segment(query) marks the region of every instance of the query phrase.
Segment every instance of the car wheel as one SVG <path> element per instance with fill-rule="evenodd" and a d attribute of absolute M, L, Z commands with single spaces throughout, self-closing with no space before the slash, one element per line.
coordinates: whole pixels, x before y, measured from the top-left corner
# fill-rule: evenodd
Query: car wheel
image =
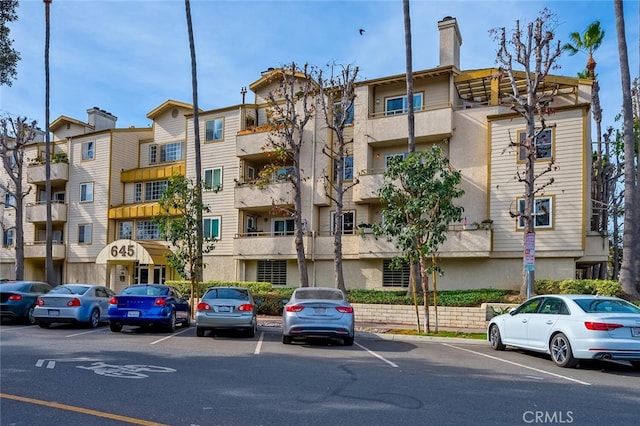
<path fill-rule="evenodd" d="M 35 306 L 31 306 L 28 310 L 26 315 L 25 318 L 26 323 L 30 325 L 34 325 L 38 322 L 34 316 L 34 312 Z"/>
<path fill-rule="evenodd" d="M 191 324 L 191 321 L 190 312 L 182 323 L 182 327 L 185 328 L 189 328 Z"/>
<path fill-rule="evenodd" d="M 254 322 L 252 325 L 246 332 L 247 337 L 251 338 L 255 337 L 257 329 L 257 324 Z"/>
<path fill-rule="evenodd" d="M 568 368 L 573 367 L 579 362 L 573 356 L 570 343 L 567 337 L 563 333 L 559 333 L 554 335 L 551 341 L 549 348 L 553 362 L 560 367 L 566 367 Z"/>
<path fill-rule="evenodd" d="M 353 346 L 354 342 L 354 337 L 352 336 L 350 337 L 344 338 L 343 341 L 344 346 Z"/>
<path fill-rule="evenodd" d="M 285 344 L 291 344 L 292 342 L 292 338 L 290 336 L 284 335 L 282 337 L 282 343 Z"/>
<path fill-rule="evenodd" d="M 122 324 L 118 323 L 111 322 L 110 325 L 110 330 L 113 332 L 119 332 L 121 331 L 123 327 Z"/>
<path fill-rule="evenodd" d="M 175 332 L 176 324 L 176 312 L 172 310 L 169 323 L 167 326 L 167 330 L 172 333 Z"/>
<path fill-rule="evenodd" d="M 204 329 L 200 327 L 196 327 L 196 336 L 199 337 L 204 337 L 205 333 L 205 329 Z"/>
<path fill-rule="evenodd" d="M 100 314 L 98 309 L 94 309 L 91 313 L 90 319 L 89 320 L 87 324 L 88 327 L 92 328 L 96 328 L 99 326 L 100 322 Z"/>
<path fill-rule="evenodd" d="M 503 344 L 498 326 L 495 324 L 493 324 L 490 329 L 489 332 L 489 338 L 492 349 L 501 351 L 505 349 L 506 345 Z"/>
<path fill-rule="evenodd" d="M 45 329 L 50 327 L 51 323 L 46 321 L 39 321 L 38 324 L 38 326 Z"/>

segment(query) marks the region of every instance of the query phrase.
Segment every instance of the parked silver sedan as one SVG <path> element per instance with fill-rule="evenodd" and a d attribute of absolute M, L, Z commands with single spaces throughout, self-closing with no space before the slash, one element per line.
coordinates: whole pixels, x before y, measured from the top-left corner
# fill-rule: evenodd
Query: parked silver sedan
<path fill-rule="evenodd" d="M 504 350 L 507 345 L 550 354 L 552 361 L 560 367 L 573 367 L 582 359 L 595 359 L 629 361 L 635 368 L 640 368 L 640 308 L 620 298 L 588 295 L 544 295 L 532 298 L 507 314 L 500 315 L 491 319 L 488 328 L 488 339 L 493 349 Z"/>
<path fill-rule="evenodd" d="M 47 328 L 53 323 L 79 323 L 95 329 L 102 322 L 106 322 L 110 298 L 115 295 L 113 291 L 103 286 L 88 284 L 66 284 L 55 287 L 47 294 L 39 296 L 37 300 L 37 305 L 34 310 L 34 317 L 40 327 Z"/>
<path fill-rule="evenodd" d="M 221 329 L 238 329 L 244 331 L 248 337 L 254 337 L 257 329 L 257 319 L 254 299 L 250 290 L 243 287 L 212 287 L 206 291 L 198 304 L 195 318 L 196 322 L 196 333 L 197 337 L 203 337 L 207 330 L 213 331 Z"/>
<path fill-rule="evenodd" d="M 341 290 L 333 288 L 313 287 L 303 287 L 295 290 L 285 305 L 283 311 L 282 332 L 283 330 L 282 340 L 283 344 L 290 344 L 295 339 L 313 338 L 317 337 L 341 339 L 346 346 L 352 346 L 354 342 L 355 329 L 354 310 Z"/>

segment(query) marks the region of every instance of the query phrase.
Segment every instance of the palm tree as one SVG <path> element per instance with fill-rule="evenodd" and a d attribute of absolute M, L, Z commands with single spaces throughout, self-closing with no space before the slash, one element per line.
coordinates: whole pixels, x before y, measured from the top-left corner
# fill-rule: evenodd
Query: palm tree
<path fill-rule="evenodd" d="M 625 212 L 623 238 L 623 257 L 620 274 L 621 289 L 633 297 L 640 298 L 640 209 L 639 203 L 638 160 L 640 160 L 640 151 L 635 149 L 631 84 L 622 0 L 614 0 L 614 4 L 621 74 L 623 109 L 624 155 L 625 191 Z"/>
<path fill-rule="evenodd" d="M 53 242 L 51 194 L 52 193 L 51 184 L 51 166 L 50 115 L 50 79 L 49 56 L 50 32 L 50 5 L 53 0 L 43 0 L 45 4 L 45 23 L 46 27 L 45 44 L 45 143 L 45 178 L 46 182 L 45 186 L 46 202 L 46 236 L 45 259 L 45 282 L 52 284 L 58 284 L 54 276 L 53 255 Z"/>

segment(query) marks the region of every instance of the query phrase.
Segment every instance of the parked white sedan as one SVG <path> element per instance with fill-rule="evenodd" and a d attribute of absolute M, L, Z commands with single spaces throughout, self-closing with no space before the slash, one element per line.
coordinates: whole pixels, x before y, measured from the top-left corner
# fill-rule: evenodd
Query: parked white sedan
<path fill-rule="evenodd" d="M 582 359 L 622 360 L 628 361 L 636 368 L 640 368 L 640 308 L 624 300 L 614 297 L 605 297 L 589 295 L 545 295 L 532 298 L 510 312 L 492 318 L 488 326 L 488 339 L 493 349 L 504 350 L 507 345 L 529 350 L 548 353 L 555 364 L 561 367 L 573 367 Z"/>

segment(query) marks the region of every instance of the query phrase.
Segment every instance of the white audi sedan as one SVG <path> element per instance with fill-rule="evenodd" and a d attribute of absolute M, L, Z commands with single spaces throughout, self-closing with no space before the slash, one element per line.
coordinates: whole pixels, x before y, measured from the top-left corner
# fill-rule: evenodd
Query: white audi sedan
<path fill-rule="evenodd" d="M 493 349 L 503 350 L 508 346 L 550 354 L 551 358 L 555 364 L 561 367 L 573 367 L 582 359 L 621 360 L 630 362 L 636 369 L 640 368 L 640 308 L 620 298 L 589 295 L 542 295 L 530 299 L 508 313 L 492 318 L 488 326 L 488 339 Z"/>

